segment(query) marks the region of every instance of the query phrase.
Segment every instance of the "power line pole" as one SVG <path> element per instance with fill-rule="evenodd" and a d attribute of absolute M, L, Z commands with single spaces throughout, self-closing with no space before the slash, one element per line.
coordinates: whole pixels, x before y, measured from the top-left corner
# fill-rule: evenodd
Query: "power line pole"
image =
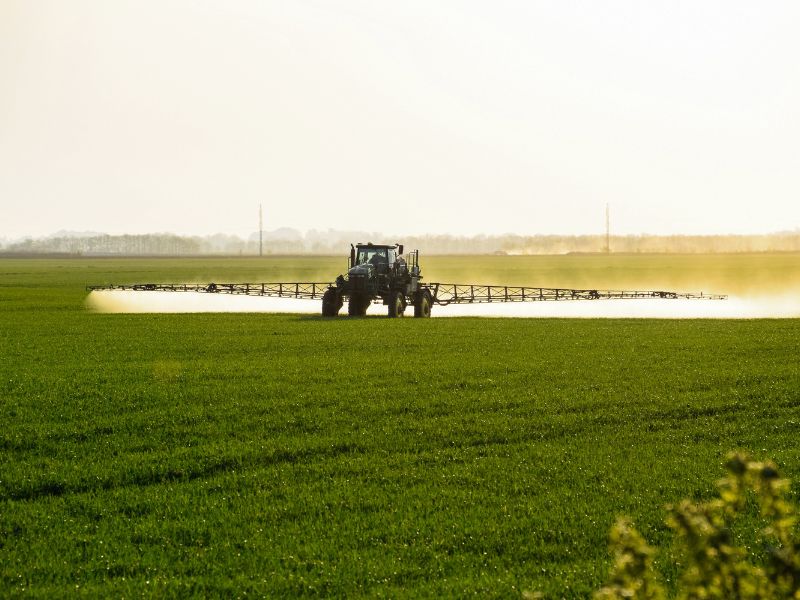
<path fill-rule="evenodd" d="M 610 253 L 610 214 L 609 203 L 606 203 L 606 234 L 605 249 L 605 253 Z"/>
<path fill-rule="evenodd" d="M 259 208 L 259 256 L 262 257 L 263 255 L 263 217 L 262 206 L 260 203 Z"/>

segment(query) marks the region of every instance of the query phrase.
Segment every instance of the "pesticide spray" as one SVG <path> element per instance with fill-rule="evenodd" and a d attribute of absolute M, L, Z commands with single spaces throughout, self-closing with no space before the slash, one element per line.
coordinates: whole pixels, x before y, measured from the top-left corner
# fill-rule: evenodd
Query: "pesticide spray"
<path fill-rule="evenodd" d="M 800 289 L 759 296 L 732 296 L 722 302 L 700 302 L 688 299 L 639 299 L 556 302 L 507 302 L 454 304 L 437 307 L 431 316 L 438 317 L 572 318 L 720 319 L 789 318 L 800 318 Z M 102 313 L 247 313 L 320 314 L 320 301 L 315 299 L 262 297 L 225 294 L 204 294 L 166 291 L 145 293 L 137 291 L 92 291 L 86 301 L 87 309 Z M 373 303 L 367 310 L 367 316 L 385 315 L 386 307 L 379 303 Z"/>

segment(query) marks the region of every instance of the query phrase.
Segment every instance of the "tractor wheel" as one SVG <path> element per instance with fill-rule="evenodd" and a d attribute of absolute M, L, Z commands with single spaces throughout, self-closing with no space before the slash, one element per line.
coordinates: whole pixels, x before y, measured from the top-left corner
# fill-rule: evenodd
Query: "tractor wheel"
<path fill-rule="evenodd" d="M 362 296 L 351 296 L 348 303 L 348 316 L 365 316 L 370 303 L 370 299 Z"/>
<path fill-rule="evenodd" d="M 405 298 L 402 292 L 398 291 L 391 294 L 388 310 L 388 316 L 391 318 L 398 317 L 402 317 L 404 313 L 406 305 Z"/>
<path fill-rule="evenodd" d="M 322 317 L 336 317 L 343 303 L 342 299 L 338 295 L 337 291 L 333 288 L 329 288 L 323 295 L 322 300 Z"/>
<path fill-rule="evenodd" d="M 414 318 L 429 318 L 431 315 L 431 311 L 432 303 L 430 294 L 426 291 L 422 291 L 417 294 L 415 298 L 414 311 Z"/>

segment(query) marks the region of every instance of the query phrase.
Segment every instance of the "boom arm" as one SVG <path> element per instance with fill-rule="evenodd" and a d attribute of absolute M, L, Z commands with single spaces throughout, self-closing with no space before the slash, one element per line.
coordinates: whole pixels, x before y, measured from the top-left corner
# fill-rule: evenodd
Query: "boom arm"
<path fill-rule="evenodd" d="M 428 286 L 437 305 L 473 303 L 542 301 L 621 299 L 641 299 L 650 298 L 673 299 L 724 299 L 728 296 L 662 291 L 613 290 L 579 289 L 499 286 L 431 283 Z"/>
<path fill-rule="evenodd" d="M 614 299 L 700 299 L 725 300 L 727 295 L 665 291 L 610 290 L 522 287 L 442 283 L 428 283 L 421 287 L 429 289 L 433 302 L 437 305 L 506 302 L 585 300 Z M 334 284 L 321 282 L 278 282 L 274 283 L 214 283 L 206 284 L 188 283 L 160 284 L 152 283 L 123 285 L 87 286 L 87 291 L 155 291 L 217 293 L 270 297 L 318 299 Z"/>

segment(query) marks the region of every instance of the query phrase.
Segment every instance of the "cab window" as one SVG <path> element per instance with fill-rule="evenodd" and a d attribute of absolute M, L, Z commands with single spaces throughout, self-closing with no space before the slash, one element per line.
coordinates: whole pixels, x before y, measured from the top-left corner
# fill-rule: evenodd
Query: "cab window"
<path fill-rule="evenodd" d="M 359 248 L 356 261 L 356 264 L 367 264 L 367 263 L 375 265 L 381 263 L 387 264 L 387 249 L 383 248 Z"/>

